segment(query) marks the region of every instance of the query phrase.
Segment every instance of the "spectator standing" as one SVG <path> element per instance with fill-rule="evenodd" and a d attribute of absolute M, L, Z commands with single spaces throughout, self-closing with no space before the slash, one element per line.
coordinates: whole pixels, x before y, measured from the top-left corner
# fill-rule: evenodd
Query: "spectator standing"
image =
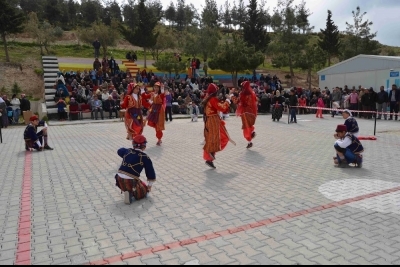
<path fill-rule="evenodd" d="M 166 108 L 166 111 L 165 120 L 168 121 L 168 117 L 171 122 L 172 122 L 172 104 L 173 100 L 172 96 L 169 91 L 170 90 L 166 88 L 165 91 Z"/>
<path fill-rule="evenodd" d="M 109 69 L 110 67 L 111 75 L 115 75 L 116 65 L 117 67 L 116 62 L 112 56 L 108 63 Z"/>
<path fill-rule="evenodd" d="M 15 93 L 12 97 L 11 102 L 11 107 L 13 111 L 14 121 L 15 124 L 18 124 L 20 115 L 20 101 L 17 97 Z"/>
<path fill-rule="evenodd" d="M 57 107 L 58 111 L 59 121 L 63 121 L 66 120 L 67 115 L 65 110 L 66 106 L 66 104 L 63 98 L 60 98 L 57 103 Z"/>
<path fill-rule="evenodd" d="M 9 124 L 7 113 L 7 107 L 6 103 L 0 95 L 0 127 L 5 128 L 7 128 Z"/>
<path fill-rule="evenodd" d="M 97 57 L 96 57 L 94 62 L 93 63 L 93 69 L 97 71 L 99 71 L 101 68 L 101 63 Z"/>
<path fill-rule="evenodd" d="M 97 58 L 99 57 L 100 53 L 100 51 L 99 53 L 101 45 L 100 43 L 97 38 L 93 43 L 94 51 L 94 57 Z"/>
<path fill-rule="evenodd" d="M 20 102 L 21 104 L 20 106 L 21 110 L 22 115 L 24 111 L 30 111 L 31 107 L 30 101 L 27 99 L 25 94 L 21 94 L 21 98 Z"/>
<path fill-rule="evenodd" d="M 298 99 L 296 93 L 294 89 L 291 89 L 290 92 L 289 102 L 290 108 L 290 123 L 297 123 L 296 113 L 298 104 Z"/>
<path fill-rule="evenodd" d="M 390 116 L 389 120 L 392 120 L 393 118 L 393 113 L 395 113 L 395 120 L 398 120 L 398 114 L 397 114 L 399 111 L 400 93 L 399 88 L 398 90 L 397 85 L 393 84 L 392 87 L 392 89 L 389 94 L 390 108 Z"/>
<path fill-rule="evenodd" d="M 377 112 L 382 112 L 386 113 L 387 111 L 387 104 L 389 101 L 389 97 L 383 86 L 380 87 L 380 91 L 377 95 Z M 381 119 L 382 115 L 383 114 L 378 114 L 378 115 L 377 119 Z M 387 116 L 388 115 L 384 114 L 384 119 L 387 120 Z"/>
<path fill-rule="evenodd" d="M 359 100 L 358 95 L 355 88 L 353 88 L 352 93 L 351 92 L 349 100 L 350 104 L 350 109 L 354 111 L 358 109 L 358 102 Z M 357 116 L 358 114 L 354 112 L 354 116 Z"/>

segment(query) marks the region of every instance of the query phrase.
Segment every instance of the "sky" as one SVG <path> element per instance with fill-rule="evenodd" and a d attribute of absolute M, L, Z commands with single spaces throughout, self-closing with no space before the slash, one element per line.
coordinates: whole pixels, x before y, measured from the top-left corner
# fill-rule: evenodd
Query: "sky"
<path fill-rule="evenodd" d="M 400 46 L 400 28 L 398 24 L 400 12 L 400 0 L 337 0 L 333 1 L 321 0 L 305 0 L 307 8 L 308 7 L 312 14 L 309 18 L 311 26 L 315 26 L 315 31 L 325 28 L 328 9 L 332 11 L 332 19 L 339 28 L 340 31 L 345 31 L 346 27 L 346 22 L 353 23 L 352 11 L 356 10 L 356 6 L 360 6 L 362 12 L 367 12 L 366 16 L 363 17 L 373 22 L 372 31 L 377 33 L 376 40 L 383 44 L 393 46 Z M 191 3 L 196 7 L 201 9 L 205 2 L 204 0 L 186 0 L 187 5 Z M 279 0 L 266 0 L 271 14 L 272 14 L 274 8 L 277 4 Z M 168 7 L 171 0 L 160 0 L 165 7 Z M 225 0 L 216 0 L 218 6 L 224 5 Z M 294 0 L 294 4 L 299 4 L 302 0 Z M 121 3 L 126 3 L 128 0 L 116 0 Z M 234 0 L 229 0 L 229 1 L 233 7 Z M 249 1 L 245 0 L 243 2 L 247 5 Z M 178 0 L 173 0 L 175 4 Z"/>

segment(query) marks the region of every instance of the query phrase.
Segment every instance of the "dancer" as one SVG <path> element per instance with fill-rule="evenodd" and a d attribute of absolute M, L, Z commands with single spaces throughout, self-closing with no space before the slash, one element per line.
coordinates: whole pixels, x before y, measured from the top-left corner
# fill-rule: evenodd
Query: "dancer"
<path fill-rule="evenodd" d="M 144 125 L 144 121 L 142 111 L 142 98 L 139 93 L 140 89 L 139 90 L 139 85 L 131 82 L 128 86 L 127 95 L 123 99 L 120 105 L 122 109 L 126 109 L 125 116 L 125 124 L 127 132 L 126 140 L 132 140 L 137 135 L 141 135 L 143 131 Z"/>
<path fill-rule="evenodd" d="M 48 145 L 48 141 L 47 124 L 43 121 L 39 121 L 39 118 L 36 116 L 32 116 L 30 119 L 30 123 L 26 128 L 24 132 L 25 147 L 26 151 L 31 151 L 38 150 L 36 151 L 50 150 L 54 150 Z M 45 127 L 39 132 L 37 132 L 37 127 Z"/>
<path fill-rule="evenodd" d="M 143 152 L 146 148 L 147 140 L 143 135 L 136 135 L 133 140 L 133 149 L 122 148 L 118 150 L 118 154 L 123 160 L 118 172 L 115 177 L 116 181 L 116 186 L 119 187 L 124 194 L 124 200 L 125 204 L 131 204 L 134 197 L 137 201 L 143 198 L 150 192 L 153 185 L 156 180 L 156 176 L 151 159 Z M 147 186 L 139 177 L 144 168 L 145 170 L 148 182 Z"/>
<path fill-rule="evenodd" d="M 359 127 L 357 122 L 355 118 L 353 117 L 351 112 L 347 109 L 346 109 L 342 112 L 342 116 L 345 120 L 344 125 L 346 125 L 347 129 L 347 132 L 352 134 L 356 137 L 358 138 L 359 134 Z"/>
<path fill-rule="evenodd" d="M 344 168 L 349 167 L 349 164 L 355 164 L 355 166 L 361 168 L 362 164 L 363 158 L 361 154 L 364 150 L 363 146 L 357 137 L 347 131 L 346 125 L 338 125 L 336 129 L 336 134 L 334 134 L 334 138 L 337 139 L 334 146 L 337 156 L 333 158 L 334 162 L 337 167 Z"/>
<path fill-rule="evenodd" d="M 231 101 L 229 95 L 226 95 L 226 101 L 220 101 L 217 96 L 218 87 L 214 83 L 210 83 L 207 89 L 207 93 L 206 97 L 203 102 L 204 106 L 204 118 L 205 126 L 204 130 L 205 144 L 203 148 L 203 157 L 206 162 L 205 163 L 210 167 L 215 169 L 216 168 L 213 162 L 215 160 L 215 156 L 216 152 L 222 151 L 226 146 L 229 140 L 234 144 L 236 144 L 230 138 L 228 133 L 225 127 L 225 122 L 220 119 L 219 112 L 225 113 L 229 111 Z"/>
<path fill-rule="evenodd" d="M 161 131 L 165 130 L 165 112 L 166 104 L 164 90 L 164 85 L 161 85 L 160 82 L 156 82 L 154 86 L 154 92 L 149 94 L 145 93 L 144 89 L 142 89 L 142 95 L 143 99 L 147 100 L 149 105 L 149 113 L 147 117 L 147 124 L 151 127 L 155 128 L 156 132 L 156 136 L 158 140 L 157 145 L 160 146 L 162 142 L 163 132 Z"/>
<path fill-rule="evenodd" d="M 256 135 L 255 131 L 255 127 L 254 127 L 257 115 L 257 99 L 255 93 L 252 89 L 249 81 L 246 81 L 241 84 L 242 90 L 239 95 L 239 101 L 238 106 L 236 111 L 236 115 L 241 117 L 242 121 L 242 126 L 244 138 L 248 141 L 247 149 L 251 148 L 253 145 L 252 141 Z"/>

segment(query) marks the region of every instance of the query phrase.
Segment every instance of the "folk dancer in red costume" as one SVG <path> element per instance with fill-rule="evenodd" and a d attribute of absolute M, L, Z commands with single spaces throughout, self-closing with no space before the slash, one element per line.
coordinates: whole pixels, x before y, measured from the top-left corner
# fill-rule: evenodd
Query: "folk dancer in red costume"
<path fill-rule="evenodd" d="M 151 127 L 155 128 L 156 132 L 156 136 L 158 140 L 157 145 L 160 146 L 162 142 L 163 132 L 165 129 L 165 112 L 166 104 L 164 90 L 164 86 L 159 83 L 161 82 L 156 82 L 154 86 L 154 91 L 150 93 L 145 93 L 144 89 L 142 89 L 142 96 L 144 100 L 148 100 L 143 102 L 145 107 L 149 109 L 149 113 L 147 117 L 147 124 Z"/>
<path fill-rule="evenodd" d="M 242 90 L 239 96 L 238 106 L 236 111 L 236 115 L 241 117 L 242 121 L 243 134 L 245 138 L 248 142 L 247 148 L 251 148 L 253 145 L 252 141 L 256 135 L 255 131 L 255 127 L 254 127 L 257 115 L 257 98 L 254 91 L 252 89 L 249 81 L 246 81 L 241 84 Z"/>
<path fill-rule="evenodd" d="M 132 140 L 136 135 L 140 135 L 143 133 L 143 129 L 145 124 L 142 112 L 142 98 L 139 93 L 140 89 L 138 84 L 134 83 L 130 83 L 128 86 L 127 95 L 123 99 L 121 103 L 121 108 L 126 110 L 125 115 L 125 124 L 127 132 L 127 139 Z"/>
<path fill-rule="evenodd" d="M 225 122 L 219 117 L 219 112 L 226 113 L 229 111 L 231 102 L 229 95 L 226 96 L 226 100 L 224 101 L 219 100 L 217 96 L 218 87 L 212 82 L 208 87 L 207 91 L 207 95 L 203 101 L 204 109 L 204 118 L 205 126 L 204 130 L 205 144 L 203 148 L 203 157 L 207 165 L 212 168 L 216 168 L 213 162 L 215 160 L 215 156 L 216 152 L 222 151 L 226 146 L 229 140 L 234 144 L 236 143 L 231 140 L 227 131 L 225 127 Z"/>

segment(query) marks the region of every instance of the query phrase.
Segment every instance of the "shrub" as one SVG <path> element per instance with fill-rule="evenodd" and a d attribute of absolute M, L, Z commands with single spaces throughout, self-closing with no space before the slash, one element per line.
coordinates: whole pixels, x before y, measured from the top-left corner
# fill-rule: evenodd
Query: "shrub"
<path fill-rule="evenodd" d="M 35 68 L 34 71 L 38 76 L 42 76 L 44 72 L 43 69 L 37 68 Z"/>
<path fill-rule="evenodd" d="M 48 116 L 46 115 L 44 116 L 43 116 L 42 120 L 46 122 L 47 124 L 49 121 Z"/>
<path fill-rule="evenodd" d="M 289 74 L 287 74 L 284 76 L 286 79 L 290 79 L 291 77 L 291 75 Z"/>
<path fill-rule="evenodd" d="M 14 94 L 19 95 L 22 91 L 22 90 L 18 84 L 17 82 L 14 82 L 13 86 L 11 90 L 12 94 Z"/>

